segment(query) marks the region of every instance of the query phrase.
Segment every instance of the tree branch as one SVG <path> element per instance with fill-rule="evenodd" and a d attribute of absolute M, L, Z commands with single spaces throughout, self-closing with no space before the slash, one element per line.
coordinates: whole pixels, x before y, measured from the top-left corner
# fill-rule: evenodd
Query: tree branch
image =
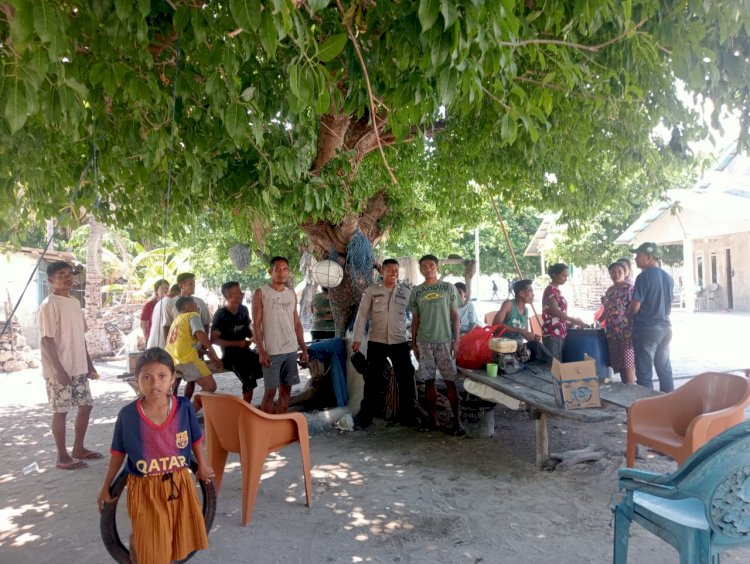
<path fill-rule="evenodd" d="M 378 146 L 380 152 L 385 166 L 394 184 L 398 184 L 396 177 L 389 165 L 386 158 L 380 138 L 377 121 L 377 115 L 375 107 L 375 102 L 367 68 L 357 40 L 350 25 L 345 18 L 346 13 L 340 0 L 336 0 L 336 4 L 342 17 L 342 23 L 353 46 L 363 72 L 368 93 L 374 132 L 377 140 Z"/>
<path fill-rule="evenodd" d="M 615 37 L 605 42 L 595 45 L 586 45 L 562 40 L 550 39 L 530 39 L 513 42 L 507 42 L 503 41 L 497 42 L 498 45 L 515 48 L 530 45 L 554 45 L 572 48 L 583 51 L 596 52 L 623 39 L 632 32 L 637 30 L 650 20 L 648 18 L 644 18 L 634 26 L 624 31 Z"/>
<path fill-rule="evenodd" d="M 515 76 L 512 80 L 520 82 L 524 82 L 540 86 L 541 87 L 562 92 L 570 95 L 593 99 L 605 100 L 607 98 L 584 92 L 572 90 L 552 83 L 545 83 L 541 81 L 527 77 L 521 76 Z M 643 99 L 638 99 L 628 100 L 620 97 L 618 98 L 611 98 L 620 102 L 634 103 L 635 102 L 641 102 Z"/>
<path fill-rule="evenodd" d="M 347 115 L 342 115 L 326 114 L 321 116 L 319 122 L 320 126 L 318 136 L 316 154 L 311 171 L 312 174 L 318 174 L 321 169 L 328 163 L 343 146 L 346 133 L 349 128 L 351 121 L 351 116 Z"/>
<path fill-rule="evenodd" d="M 493 100 L 502 106 L 506 111 L 510 112 L 511 108 L 504 102 L 498 98 L 486 88 L 487 87 L 482 86 L 482 90 Z"/>

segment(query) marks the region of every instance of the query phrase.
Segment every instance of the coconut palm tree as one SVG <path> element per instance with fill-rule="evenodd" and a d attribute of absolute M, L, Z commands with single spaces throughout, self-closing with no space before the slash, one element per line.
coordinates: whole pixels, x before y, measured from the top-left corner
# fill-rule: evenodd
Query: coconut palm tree
<path fill-rule="evenodd" d="M 105 230 L 104 224 L 96 220 L 93 215 L 89 213 L 87 220 L 89 231 L 87 246 L 87 257 L 85 303 L 84 315 L 87 327 L 86 336 L 86 341 L 89 353 L 92 358 L 98 358 L 112 353 L 110 342 L 100 315 L 102 303 L 101 297 L 102 277 L 102 241 Z"/>

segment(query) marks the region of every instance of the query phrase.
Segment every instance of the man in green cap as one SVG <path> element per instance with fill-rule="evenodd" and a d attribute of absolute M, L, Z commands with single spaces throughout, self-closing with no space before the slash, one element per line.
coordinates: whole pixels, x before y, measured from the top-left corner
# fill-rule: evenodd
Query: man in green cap
<path fill-rule="evenodd" d="M 661 391 L 667 393 L 674 389 L 669 349 L 672 336 L 670 317 L 674 283 L 671 276 L 660 267 L 660 260 L 662 256 L 662 250 L 656 243 L 647 242 L 632 250 L 636 255 L 636 265 L 642 270 L 635 282 L 633 297 L 628 310 L 628 316 L 633 326 L 632 338 L 635 357 L 636 380 L 638 385 L 653 388 L 652 376 L 654 367 L 657 374 Z"/>

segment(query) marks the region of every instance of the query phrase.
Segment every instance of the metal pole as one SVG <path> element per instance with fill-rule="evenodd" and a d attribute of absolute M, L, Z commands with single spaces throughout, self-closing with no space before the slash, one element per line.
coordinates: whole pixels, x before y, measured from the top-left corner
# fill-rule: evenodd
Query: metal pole
<path fill-rule="evenodd" d="M 695 287 L 696 283 L 694 280 L 695 264 L 693 239 L 689 238 L 686 233 L 683 243 L 683 261 L 682 278 L 683 282 L 681 290 L 684 298 L 684 305 L 685 309 L 688 314 L 693 314 L 695 310 Z"/>
<path fill-rule="evenodd" d="M 475 285 L 475 290 L 474 294 L 478 300 L 480 299 L 479 292 L 480 266 L 480 258 L 479 235 L 479 227 L 475 227 L 475 260 L 476 264 Z"/>

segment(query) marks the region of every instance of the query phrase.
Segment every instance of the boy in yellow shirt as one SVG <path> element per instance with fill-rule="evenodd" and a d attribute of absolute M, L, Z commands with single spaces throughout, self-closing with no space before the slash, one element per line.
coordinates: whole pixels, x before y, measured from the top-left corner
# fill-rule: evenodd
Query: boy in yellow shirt
<path fill-rule="evenodd" d="M 175 305 L 179 314 L 171 324 L 167 340 L 166 350 L 172 357 L 175 364 L 175 370 L 187 382 L 196 382 L 204 391 L 214 392 L 217 387 L 210 368 L 198 355 L 199 346 L 203 347 L 218 369 L 221 365 L 221 361 L 213 349 L 203 326 L 197 305 L 192 297 L 184 296 L 177 299 Z M 193 405 L 196 412 L 202 408 L 200 397 L 196 396 L 193 400 Z"/>

